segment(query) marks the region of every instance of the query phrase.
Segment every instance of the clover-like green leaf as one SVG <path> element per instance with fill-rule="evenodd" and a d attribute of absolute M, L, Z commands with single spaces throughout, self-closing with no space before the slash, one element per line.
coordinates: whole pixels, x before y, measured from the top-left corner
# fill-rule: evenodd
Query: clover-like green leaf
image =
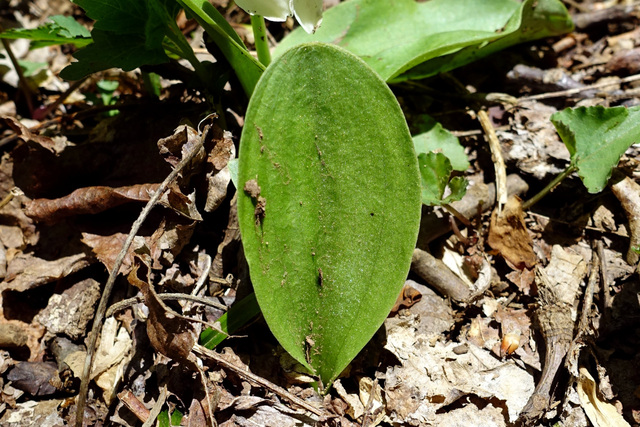
<path fill-rule="evenodd" d="M 386 80 L 392 82 L 426 77 L 464 65 L 514 44 L 565 33 L 572 29 L 573 25 L 565 7 L 559 0 L 526 0 L 522 2 L 511 0 L 434 0 L 423 2 L 412 0 L 348 0 L 325 12 L 322 25 L 313 36 L 297 29 L 284 39 L 273 54 L 280 55 L 292 46 L 305 42 L 318 41 L 337 44 L 359 56 Z"/>
<path fill-rule="evenodd" d="M 450 175 L 452 171 L 452 166 L 448 157 L 441 153 L 432 152 L 428 153 L 422 153 L 418 155 L 418 160 L 422 181 L 422 203 L 429 205 L 438 205 L 447 204 L 459 200 L 464 196 L 468 182 L 464 177 L 455 177 L 450 179 Z M 448 184 L 451 193 L 445 198 L 444 194 Z"/>
<path fill-rule="evenodd" d="M 618 107 L 607 108 L 600 106 L 582 107 L 574 109 L 566 109 L 552 115 L 551 119 L 571 155 L 571 165 L 576 168 L 579 175 L 588 191 L 592 193 L 600 192 L 605 187 L 614 167 L 618 164 L 620 157 L 632 144 L 640 142 L 640 107 L 627 108 L 622 106 Z"/>
<path fill-rule="evenodd" d="M 243 244 L 258 303 L 273 334 L 291 355 L 318 376 L 326 386 L 332 382 L 371 338 L 389 313 L 406 278 L 419 227 L 420 211 L 420 182 L 416 156 L 406 122 L 396 99 L 383 80 L 361 60 L 343 49 L 330 45 L 313 43 L 295 47 L 272 63 L 261 78 L 250 101 L 240 144 L 238 180 L 238 215 Z"/>

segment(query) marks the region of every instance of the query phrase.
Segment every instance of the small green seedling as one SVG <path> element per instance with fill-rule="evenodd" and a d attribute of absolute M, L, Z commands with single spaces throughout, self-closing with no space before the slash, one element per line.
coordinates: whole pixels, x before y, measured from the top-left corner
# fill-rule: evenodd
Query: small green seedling
<path fill-rule="evenodd" d="M 523 204 L 523 209 L 528 209 L 573 172 L 577 172 L 583 183 L 590 193 L 597 193 L 603 190 L 611 176 L 613 168 L 617 165 L 622 155 L 632 144 L 639 142 L 640 138 L 640 107 L 627 108 L 622 106 L 609 108 L 598 106 L 589 107 L 569 108 L 551 115 L 551 120 L 570 153 L 571 161 L 566 170 L 557 177 L 546 187 L 535 196 Z"/>

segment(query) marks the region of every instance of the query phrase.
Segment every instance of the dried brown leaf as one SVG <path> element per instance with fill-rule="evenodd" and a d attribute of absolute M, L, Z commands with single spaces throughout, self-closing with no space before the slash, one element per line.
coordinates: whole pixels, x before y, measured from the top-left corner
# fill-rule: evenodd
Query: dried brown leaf
<path fill-rule="evenodd" d="M 522 270 L 514 270 L 507 274 L 506 273 L 506 278 L 516 285 L 525 295 L 530 295 L 532 286 L 535 281 L 535 274 L 534 269 L 523 268 Z"/>
<path fill-rule="evenodd" d="M 19 138 L 26 142 L 30 141 L 35 143 L 52 152 L 59 152 L 59 144 L 52 138 L 35 134 L 33 133 L 25 126 L 16 119 L 9 116 L 0 116 L 0 121 L 13 130 Z"/>
<path fill-rule="evenodd" d="M 186 153 L 190 153 L 199 142 L 200 136 L 196 130 L 186 125 L 182 125 L 175 129 L 174 134 L 168 137 L 159 139 L 157 143 L 160 153 L 166 161 L 174 167 L 179 163 Z M 189 170 L 193 169 L 193 165 L 201 164 L 205 158 L 205 152 L 202 147 L 199 152 L 193 160 L 191 166 L 184 169 Z"/>
<path fill-rule="evenodd" d="M 159 184 L 140 184 L 136 185 L 115 188 L 103 186 L 96 186 L 77 189 L 67 196 L 55 199 L 35 199 L 25 205 L 25 213 L 34 220 L 52 223 L 66 217 L 84 214 L 96 214 L 129 202 L 147 202 L 150 198 L 152 193 L 158 189 Z"/>
<path fill-rule="evenodd" d="M 154 269 L 160 268 L 164 265 L 170 265 L 190 240 L 195 228 L 195 223 L 183 224 L 170 221 L 163 221 L 156 229 L 151 236 L 138 236 L 127 253 L 120 268 L 119 273 L 125 275 L 130 272 L 133 264 L 133 251 L 144 243 L 149 249 L 152 261 L 152 265 Z M 122 248 L 127 236 L 123 233 L 116 233 L 106 236 L 85 232 L 82 235 L 82 242 L 90 247 L 100 262 L 104 264 L 108 271 L 112 271 L 116 259 Z M 140 242 L 137 246 L 135 241 Z"/>
<path fill-rule="evenodd" d="M 26 254 L 21 254 L 14 257 L 8 265 L 5 281 L 0 286 L 0 291 L 11 290 L 22 292 L 60 279 L 81 270 L 90 264 L 91 261 L 84 252 L 50 261 Z"/>
<path fill-rule="evenodd" d="M 195 193 L 188 195 L 184 195 L 175 183 L 169 186 L 169 190 L 163 194 L 158 203 L 173 210 L 181 216 L 197 221 L 202 221 L 202 216 L 198 211 L 195 202 Z"/>
<path fill-rule="evenodd" d="M 206 417 L 202 402 L 201 402 L 196 399 L 192 399 L 188 415 L 183 425 L 185 425 L 188 427 L 198 427 L 206 425 Z"/>
<path fill-rule="evenodd" d="M 28 333 L 23 326 L 23 325 L 11 323 L 0 323 L 0 348 L 6 349 L 9 348 L 18 348 L 26 345 L 28 340 Z"/>
<path fill-rule="evenodd" d="M 216 173 L 223 170 L 228 164 L 229 160 L 233 158 L 235 153 L 235 147 L 232 140 L 232 136 L 230 132 L 224 131 L 218 127 L 212 129 L 208 132 L 212 135 L 213 143 L 215 144 L 206 161 L 213 166 L 215 174 Z"/>
<path fill-rule="evenodd" d="M 230 208 L 227 226 L 224 232 L 224 237 L 222 242 L 218 245 L 217 252 L 212 263 L 211 272 L 212 277 L 223 278 L 225 269 L 225 260 L 230 258 L 230 256 L 236 252 L 240 244 L 240 235 L 237 214 L 237 197 L 235 194 L 230 203 Z"/>
<path fill-rule="evenodd" d="M 149 263 L 136 262 L 133 269 L 128 276 L 129 282 L 143 293 L 145 299 L 145 303 L 149 309 L 149 316 L 147 320 L 147 333 L 151 344 L 156 351 L 174 360 L 181 362 L 186 362 L 195 342 L 195 332 L 191 323 L 179 316 L 163 303 L 158 297 L 148 279 L 142 279 L 138 276 L 149 272 Z"/>
<path fill-rule="evenodd" d="M 0 239 L 6 248 L 21 248 L 27 245 L 35 245 L 38 241 L 38 235 L 33 220 L 25 215 L 22 204 L 26 198 L 25 196 L 15 196 L 9 203 L 2 208 L 2 227 L 0 230 Z M 13 159 L 8 155 L 4 155 L 0 161 L 0 199 L 3 199 L 11 193 L 15 187 L 13 176 Z"/>
<path fill-rule="evenodd" d="M 527 268 L 532 268 L 536 263 L 536 257 L 533 251 L 533 243 L 532 239 L 528 233 L 524 221 L 524 213 L 522 209 L 521 200 L 517 197 L 511 197 L 500 214 L 496 209 L 492 214 L 488 242 L 491 247 L 496 250 L 510 263 L 518 269 Z"/>
<path fill-rule="evenodd" d="M 115 264 L 115 261 L 126 240 L 127 235 L 123 233 L 116 233 L 112 235 L 105 236 L 89 233 L 82 233 L 82 242 L 89 246 L 100 262 L 111 272 Z M 131 267 L 133 263 L 133 250 L 131 247 L 125 256 L 119 271 L 120 274 L 126 275 L 131 271 Z"/>
<path fill-rule="evenodd" d="M 397 313 L 400 309 L 405 308 L 409 308 L 422 299 L 422 294 L 416 289 L 408 283 L 405 283 L 401 293 L 398 297 L 391 311 L 391 315 Z"/>

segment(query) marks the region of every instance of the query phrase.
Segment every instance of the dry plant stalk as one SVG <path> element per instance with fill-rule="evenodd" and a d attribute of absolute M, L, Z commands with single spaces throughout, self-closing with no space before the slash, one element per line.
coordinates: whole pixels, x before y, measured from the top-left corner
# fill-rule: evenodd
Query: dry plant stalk
<path fill-rule="evenodd" d="M 536 267 L 536 282 L 539 294 L 539 306 L 536 312 L 536 318 L 543 338 L 545 342 L 545 358 L 541 377 L 532 395 L 520 414 L 520 419 L 535 419 L 542 415 L 549 405 L 551 388 L 555 377 L 571 345 L 573 337 L 574 323 L 571 317 L 571 307 L 557 296 L 553 286 L 544 269 Z"/>

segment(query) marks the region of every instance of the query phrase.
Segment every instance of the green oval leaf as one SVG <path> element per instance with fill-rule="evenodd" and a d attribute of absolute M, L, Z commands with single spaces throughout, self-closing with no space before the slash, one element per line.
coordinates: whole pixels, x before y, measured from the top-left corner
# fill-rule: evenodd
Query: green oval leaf
<path fill-rule="evenodd" d="M 420 211 L 420 179 L 413 144 L 404 118 L 396 99 L 383 80 L 361 60 L 341 48 L 324 44 L 313 43 L 292 48 L 268 67 L 258 84 L 249 105 L 240 144 L 238 214 L 243 243 L 257 299 L 266 321 L 281 345 L 297 360 L 316 374 L 326 386 L 332 382 L 371 338 L 387 316 L 406 278 L 419 227 Z"/>

